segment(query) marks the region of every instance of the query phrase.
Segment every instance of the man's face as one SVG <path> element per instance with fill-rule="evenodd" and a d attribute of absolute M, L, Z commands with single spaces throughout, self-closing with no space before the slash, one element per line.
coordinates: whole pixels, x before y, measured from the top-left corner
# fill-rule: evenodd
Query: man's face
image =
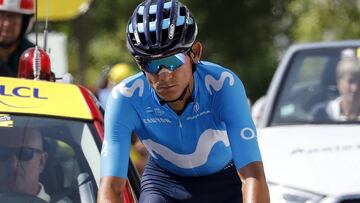
<path fill-rule="evenodd" d="M 174 100 L 180 97 L 187 85 L 188 85 L 193 81 L 192 68 L 191 61 L 188 55 L 186 55 L 186 60 L 184 64 L 180 67 L 174 71 L 171 71 L 163 67 L 157 74 L 153 74 L 146 72 L 145 73 L 150 84 L 160 98 L 167 101 Z"/>
<path fill-rule="evenodd" d="M 27 130 L 25 133 L 23 129 L 21 130 L 14 130 L 1 138 L 0 147 L 1 152 L 0 161 L 0 191 L 11 192 L 18 192 L 36 195 L 39 190 L 39 176 L 43 169 L 46 162 L 47 154 L 42 151 L 42 139 L 39 131 L 33 130 Z"/>
<path fill-rule="evenodd" d="M 11 45 L 18 40 L 19 37 L 21 33 L 22 23 L 22 14 L 14 13 L 12 12 L 0 11 L 0 47 L 5 47 Z"/>

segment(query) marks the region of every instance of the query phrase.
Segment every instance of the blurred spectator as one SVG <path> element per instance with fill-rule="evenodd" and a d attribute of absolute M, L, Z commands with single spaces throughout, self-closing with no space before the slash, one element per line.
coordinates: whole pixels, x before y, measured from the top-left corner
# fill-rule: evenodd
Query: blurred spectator
<path fill-rule="evenodd" d="M 360 120 L 360 62 L 355 53 L 354 49 L 346 49 L 342 51 L 340 60 L 338 63 L 336 71 L 336 77 L 337 87 L 340 94 L 337 98 L 325 104 L 315 108 L 315 117 L 321 120 L 328 119 L 338 121 L 343 121 Z"/>
<path fill-rule="evenodd" d="M 140 141 L 137 137 L 136 134 L 133 133 L 131 139 L 131 149 L 130 154 L 131 160 L 132 160 L 140 175 L 143 173 L 145 166 L 147 162 L 148 156 L 148 152 L 145 147 Z"/>
<path fill-rule="evenodd" d="M 256 126 L 258 126 L 260 121 L 261 121 L 262 116 L 266 102 L 266 95 L 263 96 L 262 96 L 257 100 L 256 100 L 251 109 L 252 117 L 254 122 Z"/>
<path fill-rule="evenodd" d="M 13 0 L 11 1 L 1 1 L 0 8 L 0 76 L 17 77 L 18 73 L 18 67 L 19 59 L 22 53 L 27 49 L 34 46 L 25 36 L 26 32 L 30 30 L 32 26 L 31 20 L 34 13 L 34 5 L 33 0 Z"/>
<path fill-rule="evenodd" d="M 130 65 L 123 63 L 119 63 L 112 66 L 111 66 L 109 70 L 105 72 L 101 82 L 100 81 L 99 89 L 97 93 L 98 98 L 102 107 L 105 109 L 108 96 L 110 94 L 111 90 L 116 84 L 120 82 L 124 79 L 136 73 L 136 72 Z"/>

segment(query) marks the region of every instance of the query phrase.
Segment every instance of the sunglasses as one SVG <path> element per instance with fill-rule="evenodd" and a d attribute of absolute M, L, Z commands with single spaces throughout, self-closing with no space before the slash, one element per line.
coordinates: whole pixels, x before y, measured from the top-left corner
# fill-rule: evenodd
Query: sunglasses
<path fill-rule="evenodd" d="M 43 153 L 43 151 L 38 149 L 27 147 L 12 147 L 0 146 L 0 160 L 3 161 L 9 160 L 12 156 L 16 156 L 19 161 L 28 161 L 32 159 L 33 159 L 34 153 L 39 153 L 39 154 Z"/>
<path fill-rule="evenodd" d="M 140 66 L 143 71 L 153 74 L 157 74 L 161 69 L 161 68 L 165 68 L 171 71 L 174 71 L 183 65 L 186 61 L 186 54 L 184 53 L 181 53 L 171 56 L 159 59 L 147 61 L 148 62 L 143 62 L 139 63 Z"/>

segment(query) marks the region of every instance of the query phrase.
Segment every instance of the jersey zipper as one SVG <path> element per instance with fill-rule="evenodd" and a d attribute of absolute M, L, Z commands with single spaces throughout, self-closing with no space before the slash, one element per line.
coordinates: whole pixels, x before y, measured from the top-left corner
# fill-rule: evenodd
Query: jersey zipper
<path fill-rule="evenodd" d="M 178 117 L 179 128 L 182 128 L 182 123 L 180 117 Z"/>

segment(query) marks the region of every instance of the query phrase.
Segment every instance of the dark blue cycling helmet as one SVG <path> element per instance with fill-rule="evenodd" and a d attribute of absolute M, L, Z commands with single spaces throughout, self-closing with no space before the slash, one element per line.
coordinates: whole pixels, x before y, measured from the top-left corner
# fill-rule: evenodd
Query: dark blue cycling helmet
<path fill-rule="evenodd" d="M 169 1 L 165 0 L 146 0 L 138 5 L 128 22 L 127 31 L 127 47 L 130 52 L 138 62 L 151 60 L 161 58 L 182 52 L 186 52 L 190 49 L 196 38 L 197 34 L 197 26 L 194 18 L 186 6 L 177 0 L 173 0 Z"/>

